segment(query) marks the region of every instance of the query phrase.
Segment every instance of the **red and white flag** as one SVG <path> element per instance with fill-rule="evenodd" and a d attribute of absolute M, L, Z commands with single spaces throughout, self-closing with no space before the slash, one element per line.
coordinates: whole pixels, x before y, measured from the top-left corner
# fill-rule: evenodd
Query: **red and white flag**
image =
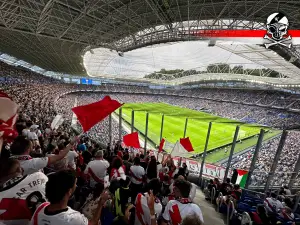
<path fill-rule="evenodd" d="M 190 138 L 182 138 L 184 139 L 180 139 L 180 141 L 176 142 L 176 143 L 171 153 L 171 156 L 172 158 L 176 156 L 189 158 L 190 157 L 194 154 L 192 152 L 194 151 L 191 143 L 189 139 Z"/>
<path fill-rule="evenodd" d="M 190 140 L 188 136 L 187 138 L 182 138 L 180 139 L 180 143 L 184 148 L 185 150 L 189 152 L 193 152 L 194 150 L 193 148 Z"/>
<path fill-rule="evenodd" d="M 17 117 L 17 113 L 19 106 L 5 93 L 0 91 L 0 123 L 4 123 L 8 125 L 9 127 L 13 127 L 16 121 Z"/>
<path fill-rule="evenodd" d="M 18 136 L 18 134 L 15 130 L 14 128 L 17 118 L 18 114 L 17 113 L 19 107 L 18 106 L 6 93 L 0 91 L 0 142 L 0 151 L 1 151 L 3 140 L 5 140 L 9 142 L 13 140 L 14 138 Z"/>

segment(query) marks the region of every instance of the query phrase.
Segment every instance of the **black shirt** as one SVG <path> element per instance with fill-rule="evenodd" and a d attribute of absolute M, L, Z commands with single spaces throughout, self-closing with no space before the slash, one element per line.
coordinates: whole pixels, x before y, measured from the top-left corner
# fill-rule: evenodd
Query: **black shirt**
<path fill-rule="evenodd" d="M 83 159 L 84 159 L 84 163 L 87 164 L 90 162 L 93 157 L 92 153 L 91 153 L 88 151 L 84 151 L 82 155 Z"/>

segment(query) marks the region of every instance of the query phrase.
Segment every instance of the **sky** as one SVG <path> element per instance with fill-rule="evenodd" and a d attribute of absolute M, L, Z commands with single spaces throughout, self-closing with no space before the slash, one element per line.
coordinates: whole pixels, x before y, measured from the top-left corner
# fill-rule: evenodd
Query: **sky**
<path fill-rule="evenodd" d="M 150 73 L 161 70 L 163 68 L 168 70 L 173 69 L 181 69 L 185 70 L 194 69 L 201 71 L 206 69 L 207 65 L 215 63 L 229 63 L 232 67 L 235 65 L 242 65 L 246 68 L 261 68 L 261 67 L 246 59 L 216 46 L 212 47 L 208 47 L 208 43 L 205 41 L 192 41 L 188 42 L 179 42 L 155 45 L 134 50 L 129 52 L 125 52 L 123 57 L 119 56 L 116 51 L 111 51 L 108 49 L 102 48 L 98 48 L 91 51 L 87 51 L 84 56 L 84 65 L 87 71 L 90 76 L 99 76 L 108 75 L 114 77 L 141 78 Z M 231 43 L 222 43 L 226 45 Z"/>

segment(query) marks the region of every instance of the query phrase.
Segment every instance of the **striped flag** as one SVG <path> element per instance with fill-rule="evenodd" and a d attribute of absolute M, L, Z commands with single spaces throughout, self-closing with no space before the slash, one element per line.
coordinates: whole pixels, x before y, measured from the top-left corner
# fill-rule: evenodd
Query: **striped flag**
<path fill-rule="evenodd" d="M 235 183 L 235 184 L 239 184 L 240 186 L 240 187 L 244 188 L 245 186 L 248 174 L 248 171 L 242 170 L 237 169 L 237 173 L 238 173 L 236 182 Z"/>
<path fill-rule="evenodd" d="M 0 91 L 0 103 L 1 107 L 0 112 L 0 123 L 4 123 L 8 125 L 9 127 L 13 127 L 15 123 L 17 118 L 17 114 L 18 106 L 6 93 Z"/>
<path fill-rule="evenodd" d="M 17 113 L 18 109 L 18 105 L 5 93 L 0 91 L 0 106 L 1 104 L 0 113 L 0 150 L 1 152 L 3 141 L 4 140 L 5 140 L 9 142 L 13 140 L 18 134 L 14 129 L 18 114 Z"/>

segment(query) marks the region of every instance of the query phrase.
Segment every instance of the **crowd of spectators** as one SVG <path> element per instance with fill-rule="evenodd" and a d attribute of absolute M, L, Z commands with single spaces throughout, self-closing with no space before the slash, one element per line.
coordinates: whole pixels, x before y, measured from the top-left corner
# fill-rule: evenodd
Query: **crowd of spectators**
<path fill-rule="evenodd" d="M 275 93 L 234 90 L 195 90 L 165 91 L 169 95 L 161 95 L 164 91 L 160 90 L 151 90 L 147 87 L 114 85 L 88 86 L 73 84 L 66 84 L 62 81 L 43 76 L 21 68 L 16 68 L 0 62 L 0 90 L 8 94 L 20 106 L 16 126 L 18 136 L 10 143 L 6 143 L 2 146 L 0 162 L 0 193 L 9 201 L 5 206 L 6 213 L 0 215 L 5 224 L 14 224 L 18 221 L 28 225 L 30 220 L 36 225 L 49 221 L 53 224 L 98 224 L 100 220 L 102 224 L 165 224 L 169 222 L 186 223 L 191 219 L 203 224 L 203 217 L 199 206 L 193 203 L 195 195 L 195 185 L 188 182 L 186 169 L 174 164 L 172 158 L 163 158 L 160 162 L 149 151 L 145 155 L 122 148 L 118 140 L 119 136 L 118 122 L 112 119 L 112 143 L 110 143 L 108 118 L 99 123 L 84 135 L 76 136 L 72 128 L 73 118 L 71 108 L 77 105 L 84 105 L 98 100 L 108 93 L 120 102 L 162 102 L 198 110 L 206 109 L 217 115 L 238 120 L 247 121 L 254 118 L 256 122 L 282 127 L 298 124 L 300 120 L 298 114 L 283 112 L 275 109 L 241 103 L 274 104 L 286 100 L 284 106 L 296 105 L 298 96 L 280 95 Z M 294 167 L 299 154 L 298 148 L 299 133 L 290 131 L 276 170 L 277 174 L 271 185 L 287 184 L 291 175 L 289 171 Z M 279 141 L 277 137 L 263 144 L 260 151 L 251 183 L 258 186 L 262 185 L 270 169 Z M 249 168 L 254 149 L 234 159 L 232 167 L 242 169 Z M 214 183 L 220 190 L 237 199 L 240 197 L 240 187 Z M 50 128 L 51 121 L 58 113 L 64 116 L 64 122 L 56 131 Z M 82 90 L 103 91 L 96 94 L 84 92 L 70 93 L 75 90 Z M 109 145 L 103 150 L 96 141 Z M 126 132 L 122 129 L 122 137 Z"/>
<path fill-rule="evenodd" d="M 210 180 L 204 191 L 206 198 L 214 204 L 218 212 L 227 214 L 229 224 L 252 224 L 263 225 L 286 224 L 296 225 L 295 221 L 298 221 L 298 211 L 293 210 L 294 206 L 298 204 L 296 199 L 287 186 L 281 187 L 279 191 L 262 193 L 260 195 L 256 195 L 250 191 L 246 191 L 241 189 L 238 184 L 234 184 L 237 177 L 236 173 L 231 179 L 227 178 L 225 182 L 221 183 L 217 178 Z M 228 208 L 233 209 L 228 216 L 227 212 Z"/>
<path fill-rule="evenodd" d="M 159 162 L 148 150 L 146 154 L 122 148 L 119 142 L 112 146 L 108 145 L 106 149 L 102 149 L 92 138 L 93 133 L 100 133 L 100 135 L 107 135 L 107 122 L 100 123 L 94 132 L 76 136 L 71 127 L 72 115 L 66 112 L 76 104 L 80 105 L 95 101 L 90 96 L 73 96 L 64 95 L 69 89 L 63 82 L 52 83 L 52 80 L 39 75 L 34 76 L 34 85 L 30 75 L 25 79 L 18 80 L 16 74 L 11 73 L 10 79 L 1 80 L 1 90 L 10 96 L 19 106 L 16 128 L 18 135 L 10 142 L 5 141 L 1 147 L 0 168 L 0 191 L 1 209 L 6 211 L 0 215 L 0 223 L 8 225 L 13 224 L 64 224 L 105 224 L 109 225 L 126 224 L 158 224 L 179 223 L 186 224 L 192 218 L 200 225 L 204 221 L 200 207 L 193 202 L 195 195 L 195 185 L 187 181 L 186 170 L 182 167 L 175 165 L 171 157 L 167 157 Z M 65 119 L 64 123 L 57 129 L 51 129 L 50 125 L 57 113 L 62 113 Z M 19 76 L 24 73 L 20 69 Z M 119 133 L 112 133 L 118 137 Z"/>
<path fill-rule="evenodd" d="M 275 186 L 288 185 L 292 174 L 299 156 L 299 152 L 298 148 L 300 141 L 299 137 L 300 133 L 296 131 L 289 131 L 287 138 L 279 159 L 275 172 L 275 176 L 271 182 L 271 186 Z M 255 166 L 254 171 L 251 177 L 251 181 L 250 185 L 257 186 L 264 186 L 267 178 L 271 169 L 278 146 L 279 144 L 280 138 L 278 136 L 266 142 L 262 145 L 257 158 Z M 234 157 L 232 160 L 231 166 L 238 169 L 249 170 L 252 160 L 255 149 L 251 148 L 250 150 L 244 153 Z M 300 182 L 297 178 L 294 183 L 295 186 L 300 186 Z M 226 161 L 223 165 L 227 165 Z"/>

